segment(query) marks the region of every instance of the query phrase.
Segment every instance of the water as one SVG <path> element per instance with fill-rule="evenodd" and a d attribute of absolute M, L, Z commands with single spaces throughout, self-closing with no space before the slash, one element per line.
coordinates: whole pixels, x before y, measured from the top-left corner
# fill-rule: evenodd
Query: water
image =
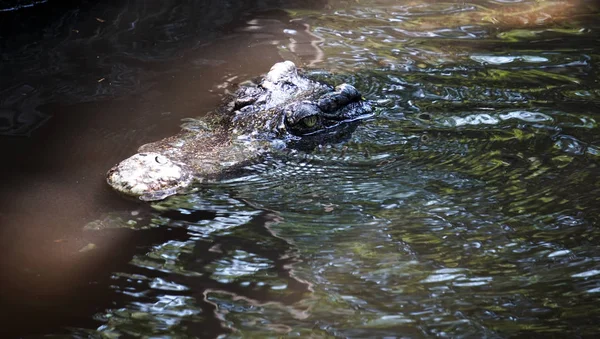
<path fill-rule="evenodd" d="M 316 2 L 178 2 L 110 4 L 72 3 L 62 8 L 41 2 L 29 8 L 24 1 L 1 5 L 0 34 L 0 125 L 4 183 L 1 194 L 2 308 L 10 313 L 2 327 L 12 337 L 60 336 L 265 337 L 431 337 L 592 336 L 599 331 L 600 251 L 597 246 L 600 185 L 598 115 L 599 8 L 593 1 L 490 1 L 462 2 L 369 0 Z M 376 116 L 360 125 L 346 143 L 324 146 L 313 152 L 282 155 L 255 166 L 255 171 L 243 177 L 201 187 L 198 194 L 170 198 L 154 205 L 131 202 L 111 192 L 103 180 L 105 171 L 142 144 L 176 133 L 182 118 L 199 116 L 216 107 L 221 97 L 237 83 L 267 71 L 271 64 L 287 58 L 309 69 L 334 71 L 334 80 L 351 82 L 379 106 Z"/>

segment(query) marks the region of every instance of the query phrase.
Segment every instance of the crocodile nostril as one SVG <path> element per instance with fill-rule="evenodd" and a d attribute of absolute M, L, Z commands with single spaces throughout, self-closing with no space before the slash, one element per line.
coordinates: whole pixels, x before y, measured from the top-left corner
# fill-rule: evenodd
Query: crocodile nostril
<path fill-rule="evenodd" d="M 155 159 L 156 162 L 160 164 L 165 164 L 167 159 L 165 157 L 161 156 L 156 156 Z"/>

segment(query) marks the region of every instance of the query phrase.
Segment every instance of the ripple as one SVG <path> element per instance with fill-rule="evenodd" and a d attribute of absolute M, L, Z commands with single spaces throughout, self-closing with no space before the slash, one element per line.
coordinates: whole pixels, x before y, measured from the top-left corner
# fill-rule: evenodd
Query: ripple
<path fill-rule="evenodd" d="M 504 121 L 514 119 L 525 122 L 536 123 L 541 123 L 543 122 L 552 123 L 553 119 L 549 116 L 539 112 L 517 111 L 512 111 L 512 112 L 492 114 L 478 114 L 468 115 L 464 117 L 449 117 L 441 121 L 441 124 L 445 126 L 458 127 L 469 125 L 473 126 L 480 125 L 497 125 Z"/>
<path fill-rule="evenodd" d="M 600 270 L 599 270 L 593 269 L 595 270 L 591 270 L 584 272 L 570 275 L 572 276 L 570 277 L 579 278 L 585 278 L 593 276 L 600 274 Z"/>
<path fill-rule="evenodd" d="M 12 4 L 5 4 L 4 2 L 0 4 L 0 12 L 6 12 L 15 11 L 27 8 L 33 7 L 37 5 L 43 4 L 47 2 L 47 0 L 41 0 L 35 1 L 32 0 L 28 1 L 18 1 L 16 5 Z"/>
<path fill-rule="evenodd" d="M 598 197 L 600 193 L 599 155 L 597 61 L 596 12 L 585 6 L 576 11 L 571 2 L 485 1 L 463 4 L 444 2 L 427 3 L 383 1 L 331 2 L 320 10 L 289 10 L 291 23 L 261 32 L 259 27 L 274 22 L 248 18 L 247 25 L 232 31 L 264 39 L 258 42 L 286 46 L 286 39 L 298 39 L 304 26 L 314 35 L 313 47 L 324 54 L 320 63 L 284 47 L 280 51 L 310 65 L 309 75 L 336 83 L 351 82 L 378 107 L 375 115 L 359 124 L 348 140 L 307 151 L 276 152 L 263 161 L 249 165 L 239 176 L 222 182 L 197 184 L 192 192 L 153 204 L 149 218 L 126 216 L 139 224 L 125 234 L 162 230 L 160 240 L 136 250 L 125 272 L 111 274 L 109 290 L 123 299 L 96 317 L 105 324 L 98 330 L 109 336 L 137 335 L 186 337 L 234 331 L 234 336 L 365 337 L 407 336 L 474 337 L 539 336 L 592 336 L 596 329 L 588 320 L 598 316 Z M 161 66 L 164 60 L 176 60 L 178 70 L 217 67 L 218 59 L 182 56 L 202 42 L 194 32 L 212 33 L 203 29 L 198 13 L 218 9 L 158 4 L 144 10 L 127 6 L 114 21 L 99 27 L 95 19 L 82 28 L 76 46 L 88 51 L 114 47 L 118 52 L 101 55 L 90 74 L 70 74 L 43 88 L 58 93 L 76 92 L 85 97 L 91 90 L 101 98 L 119 94 L 107 85 L 145 92 L 157 74 L 170 77 L 175 69 Z M 25 53 L 15 53 L 14 64 L 27 64 L 42 75 L 53 77 L 77 61 L 62 53 L 51 53 L 53 66 L 43 70 L 44 61 Z M 226 85 L 255 71 L 242 70 L 226 77 Z M 99 76 L 108 79 L 81 90 L 79 84 Z M 46 46 L 31 46 L 26 50 L 43 54 Z M 273 32 L 286 30 L 275 42 Z"/>
<path fill-rule="evenodd" d="M 518 56 L 509 56 L 477 55 L 472 55 L 471 59 L 480 63 L 485 64 L 499 65 L 508 64 L 515 62 L 538 63 L 543 63 L 550 61 L 547 58 L 539 56 L 532 56 L 528 55 Z"/>

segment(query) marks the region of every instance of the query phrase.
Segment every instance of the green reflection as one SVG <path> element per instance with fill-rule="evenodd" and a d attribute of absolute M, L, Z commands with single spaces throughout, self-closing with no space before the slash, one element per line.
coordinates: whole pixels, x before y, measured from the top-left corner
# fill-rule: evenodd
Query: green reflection
<path fill-rule="evenodd" d="M 402 335 L 409 337 L 453 337 L 588 336 L 596 333 L 600 292 L 598 233 L 600 190 L 598 108 L 599 81 L 598 10 L 592 2 L 564 1 L 511 2 L 479 1 L 472 3 L 412 1 L 332 1 L 324 11 L 289 10 L 292 19 L 305 23 L 319 40 L 316 44 L 323 57 L 313 61 L 312 55 L 296 55 L 307 64 L 337 72 L 341 80 L 355 84 L 367 98 L 379 102 L 378 115 L 360 125 L 348 141 L 340 145 L 325 145 L 309 154 L 291 152 L 264 164 L 259 173 L 221 184 L 198 186 L 198 193 L 169 199 L 154 206 L 153 220 L 139 226 L 185 227 L 192 239 L 164 242 L 135 257 L 131 265 L 143 269 L 144 282 L 153 281 L 158 296 L 181 285 L 194 297 L 181 303 L 183 309 L 201 311 L 178 319 L 168 333 L 184 336 L 192 332 L 182 324 L 188 319 L 198 326 L 216 324 L 232 337 L 380 337 Z M 106 320 L 109 327 L 137 328 L 142 333 L 159 334 L 160 316 L 131 306 L 114 310 L 114 320 Z M 134 280 L 131 275 L 117 275 L 123 286 L 132 287 Z M 169 277 L 156 283 L 157 271 Z M 126 215 L 114 223 L 128 223 Z"/>

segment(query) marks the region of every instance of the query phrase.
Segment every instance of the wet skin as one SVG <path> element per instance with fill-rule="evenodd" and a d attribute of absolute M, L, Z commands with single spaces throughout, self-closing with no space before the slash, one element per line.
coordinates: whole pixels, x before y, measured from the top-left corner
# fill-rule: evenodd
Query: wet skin
<path fill-rule="evenodd" d="M 327 131 L 332 131 L 345 124 L 369 115 L 372 111 L 371 105 L 362 99 L 360 94 L 352 85 L 344 84 L 335 87 L 309 79 L 299 74 L 295 65 L 289 61 L 276 63 L 257 85 L 253 83 L 239 88 L 229 101 L 206 119 L 189 121 L 177 135 L 152 143 L 141 146 L 136 154 L 124 160 L 109 170 L 107 176 L 107 183 L 120 193 L 147 201 L 160 200 L 172 195 L 185 192 L 195 182 L 217 180 L 238 170 L 246 164 L 269 152 L 286 148 L 305 138 Z"/>

